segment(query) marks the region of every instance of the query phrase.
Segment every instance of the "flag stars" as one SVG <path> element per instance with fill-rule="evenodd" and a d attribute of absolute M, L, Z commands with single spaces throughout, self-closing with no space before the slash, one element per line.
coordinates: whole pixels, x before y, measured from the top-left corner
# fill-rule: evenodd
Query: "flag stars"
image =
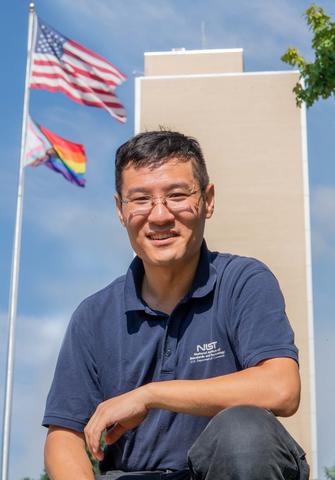
<path fill-rule="evenodd" d="M 67 39 L 61 35 L 57 32 L 51 29 L 44 24 L 40 24 L 40 29 L 36 46 L 36 51 L 40 53 L 56 55 L 60 59 L 63 54 L 63 46 Z"/>
<path fill-rule="evenodd" d="M 38 36 L 36 47 L 36 51 L 40 53 L 56 55 L 59 58 L 61 58 L 63 54 L 63 46 L 66 40 L 65 38 L 58 34 L 48 29 L 42 25 L 40 30 Z"/>

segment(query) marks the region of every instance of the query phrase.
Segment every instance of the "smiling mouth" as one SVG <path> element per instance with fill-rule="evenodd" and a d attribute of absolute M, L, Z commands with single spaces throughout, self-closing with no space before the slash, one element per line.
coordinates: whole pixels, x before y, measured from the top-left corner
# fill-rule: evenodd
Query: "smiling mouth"
<path fill-rule="evenodd" d="M 172 232 L 160 233 L 156 232 L 154 233 L 148 234 L 147 237 L 151 240 L 164 240 L 178 236 L 176 233 Z"/>

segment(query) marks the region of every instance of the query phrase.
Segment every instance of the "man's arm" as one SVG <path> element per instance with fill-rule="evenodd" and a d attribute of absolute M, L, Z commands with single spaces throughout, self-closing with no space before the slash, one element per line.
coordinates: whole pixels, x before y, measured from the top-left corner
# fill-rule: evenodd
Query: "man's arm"
<path fill-rule="evenodd" d="M 213 416 L 225 408 L 238 405 L 253 405 L 272 410 L 274 414 L 282 416 L 289 416 L 294 414 L 298 407 L 300 398 L 300 379 L 297 363 L 291 358 L 275 358 L 260 362 L 257 366 L 227 375 L 207 379 L 195 380 L 175 380 L 150 383 L 127 393 L 103 402 L 98 406 L 85 429 L 86 442 L 93 456 L 98 459 L 103 459 L 103 453 L 99 446 L 101 434 L 107 428 L 113 427 L 106 436 L 106 443 L 113 443 L 128 430 L 136 427 L 142 422 L 150 409 L 164 409 L 176 412 L 207 416 Z"/>
<path fill-rule="evenodd" d="M 85 437 L 83 433 L 76 432 L 72 430 L 51 426 L 49 429 L 45 445 L 45 465 L 48 475 L 51 480 L 71 480 L 75 479 L 86 480 L 94 480 L 94 476 L 91 463 L 87 455 L 85 448 Z"/>
<path fill-rule="evenodd" d="M 237 372 L 228 375 L 193 381 L 178 380 L 170 382 L 160 382 L 149 384 L 147 388 L 149 397 L 148 408 L 161 408 L 179 412 L 200 415 L 213 416 L 225 408 L 240 405 L 252 405 L 270 409 L 275 415 L 287 417 L 294 414 L 298 408 L 300 397 L 300 382 L 297 363 L 293 360 L 288 358 L 275 358 L 277 359 L 265 360 L 256 366 Z"/>

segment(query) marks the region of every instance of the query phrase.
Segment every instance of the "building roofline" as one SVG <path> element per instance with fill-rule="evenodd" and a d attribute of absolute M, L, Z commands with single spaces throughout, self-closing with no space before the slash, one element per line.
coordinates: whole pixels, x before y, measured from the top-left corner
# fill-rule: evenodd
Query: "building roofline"
<path fill-rule="evenodd" d="M 171 55 L 186 55 L 199 54 L 204 53 L 202 54 L 224 53 L 230 53 L 243 52 L 243 48 L 221 49 L 205 49 L 193 50 L 189 50 L 182 48 L 179 49 L 172 49 L 171 51 L 153 52 L 144 52 L 145 57 L 146 56 L 150 56 Z"/>

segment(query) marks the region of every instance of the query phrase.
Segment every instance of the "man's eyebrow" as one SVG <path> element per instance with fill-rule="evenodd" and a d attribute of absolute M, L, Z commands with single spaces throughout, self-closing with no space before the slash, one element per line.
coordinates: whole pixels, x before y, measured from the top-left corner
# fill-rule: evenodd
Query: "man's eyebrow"
<path fill-rule="evenodd" d="M 168 191 L 178 188 L 189 188 L 191 187 L 189 183 L 185 182 L 177 182 L 170 184 L 163 189 L 163 190 Z M 130 188 L 127 192 L 127 195 L 129 195 L 137 193 L 142 193 L 151 194 L 151 189 L 146 187 L 132 187 L 134 188 Z"/>
<path fill-rule="evenodd" d="M 175 182 L 177 183 L 170 184 L 168 188 L 168 190 L 171 190 L 177 188 L 192 188 L 192 187 L 189 183 L 185 182 Z"/>
<path fill-rule="evenodd" d="M 150 190 L 145 187 L 132 187 L 134 188 L 130 188 L 127 192 L 127 195 L 130 195 L 136 193 L 146 193 L 150 194 Z"/>

